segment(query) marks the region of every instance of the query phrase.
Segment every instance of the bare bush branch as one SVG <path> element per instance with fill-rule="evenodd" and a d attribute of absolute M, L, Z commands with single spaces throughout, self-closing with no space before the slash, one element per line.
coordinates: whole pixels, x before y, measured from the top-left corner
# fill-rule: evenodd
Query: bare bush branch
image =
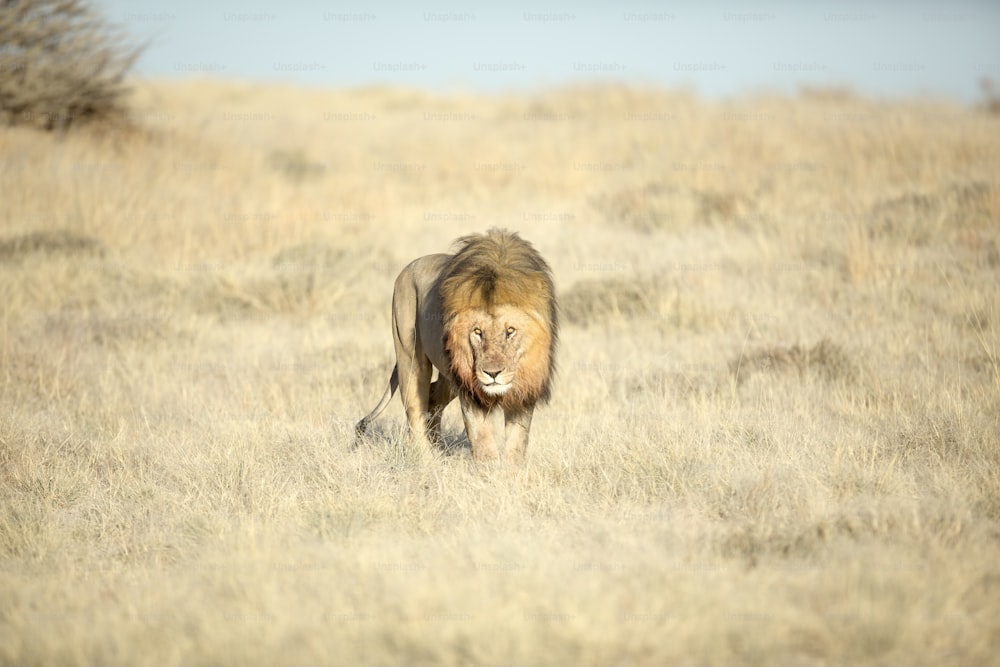
<path fill-rule="evenodd" d="M 0 122 L 10 125 L 26 125 L 50 130 L 61 129 L 86 121 L 119 120 L 124 117 L 125 97 L 128 91 L 125 76 L 141 52 L 141 48 L 129 44 L 123 30 L 109 23 L 84 0 L 0 0 Z"/>

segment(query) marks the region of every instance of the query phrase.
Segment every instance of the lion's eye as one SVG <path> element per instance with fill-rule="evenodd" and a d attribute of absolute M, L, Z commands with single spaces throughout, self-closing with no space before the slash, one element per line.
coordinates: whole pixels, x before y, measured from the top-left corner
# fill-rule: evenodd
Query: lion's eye
<path fill-rule="evenodd" d="M 516 331 L 516 330 L 513 326 L 509 326 L 508 328 L 507 326 L 506 332 L 507 338 L 509 338 L 515 335 Z"/>
<path fill-rule="evenodd" d="M 482 335 L 482 330 L 478 327 L 473 329 L 473 334 L 481 339 Z"/>

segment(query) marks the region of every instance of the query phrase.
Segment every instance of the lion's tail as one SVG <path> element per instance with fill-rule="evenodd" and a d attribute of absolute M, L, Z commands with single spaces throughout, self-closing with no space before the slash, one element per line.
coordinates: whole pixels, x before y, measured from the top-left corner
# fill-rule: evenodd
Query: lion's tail
<path fill-rule="evenodd" d="M 369 424 L 381 414 L 387 406 L 398 388 L 399 384 L 399 380 L 398 365 L 393 368 L 386 390 L 377 406 L 370 413 L 357 423 L 355 430 L 356 439 L 359 439 L 365 435 Z"/>

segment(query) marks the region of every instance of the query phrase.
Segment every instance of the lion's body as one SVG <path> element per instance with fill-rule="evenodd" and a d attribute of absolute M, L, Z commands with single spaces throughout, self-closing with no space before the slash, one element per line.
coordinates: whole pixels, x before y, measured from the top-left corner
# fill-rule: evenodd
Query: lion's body
<path fill-rule="evenodd" d="M 405 267 L 395 282 L 392 310 L 396 365 L 382 402 L 356 426 L 359 435 L 365 432 L 369 423 L 384 409 L 398 385 L 414 443 L 421 448 L 440 437 L 441 414 L 448 403 L 458 395 L 474 458 L 478 461 L 502 459 L 515 463 L 523 460 L 535 403 L 548 401 L 558 332 L 556 304 L 550 268 L 532 246 L 515 234 L 491 229 L 487 234 L 459 238 L 459 250 L 454 255 L 438 254 L 418 258 Z M 437 380 L 430 382 L 434 367 L 438 372 Z"/>

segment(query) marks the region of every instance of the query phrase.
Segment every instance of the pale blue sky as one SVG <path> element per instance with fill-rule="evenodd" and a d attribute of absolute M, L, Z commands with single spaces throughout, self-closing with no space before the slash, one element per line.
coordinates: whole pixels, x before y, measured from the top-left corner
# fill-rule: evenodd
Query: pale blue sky
<path fill-rule="evenodd" d="M 98 6 L 137 40 L 151 43 L 135 68 L 140 75 L 156 77 L 209 76 L 336 86 L 395 84 L 443 90 L 522 90 L 592 80 L 614 80 L 671 87 L 688 87 L 709 98 L 766 90 L 795 91 L 799 85 L 848 85 L 867 94 L 892 97 L 931 94 L 971 102 L 980 99 L 979 82 L 984 76 L 1000 83 L 1000 2 L 981 0 L 918 2 L 672 2 L 570 3 L 342 2 L 206 1 L 99 0 Z"/>

